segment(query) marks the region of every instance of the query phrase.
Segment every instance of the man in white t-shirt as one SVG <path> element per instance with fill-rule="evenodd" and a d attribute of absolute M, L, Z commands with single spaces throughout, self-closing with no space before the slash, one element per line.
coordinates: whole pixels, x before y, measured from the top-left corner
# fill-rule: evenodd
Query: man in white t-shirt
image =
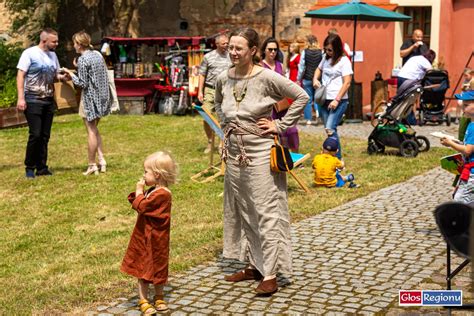
<path fill-rule="evenodd" d="M 421 80 L 424 76 L 428 70 L 432 69 L 432 64 L 436 57 L 436 53 L 430 49 L 420 56 L 415 56 L 410 58 L 404 65 L 401 69 L 398 74 L 397 83 L 397 89 L 399 89 L 405 81 L 410 80 Z M 407 118 L 408 123 L 412 125 L 416 124 L 416 119 L 412 110 Z"/>
<path fill-rule="evenodd" d="M 54 88 L 53 84 L 55 80 L 67 80 L 67 75 L 58 73 L 59 69 L 59 63 L 56 55 L 54 51 L 58 45 L 58 36 L 57 32 L 49 28 L 41 30 L 39 44 L 23 51 L 17 66 L 18 70 L 17 75 L 17 83 L 18 97 L 17 106 L 18 110 L 24 111 L 29 127 L 29 135 L 25 157 L 26 177 L 31 180 L 36 176 L 52 175 L 47 165 L 48 145 L 55 107 L 53 98 Z"/>
<path fill-rule="evenodd" d="M 432 68 L 432 64 L 436 58 L 436 54 L 433 50 L 429 50 L 422 55 L 411 57 L 405 64 L 401 69 L 398 74 L 397 84 L 398 88 L 401 86 L 404 81 L 409 80 L 421 80 L 424 76 L 426 72 Z"/>

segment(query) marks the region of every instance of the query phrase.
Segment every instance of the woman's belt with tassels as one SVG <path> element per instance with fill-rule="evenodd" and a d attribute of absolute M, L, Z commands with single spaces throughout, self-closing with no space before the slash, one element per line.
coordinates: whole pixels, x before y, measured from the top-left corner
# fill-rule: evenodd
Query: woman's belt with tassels
<path fill-rule="evenodd" d="M 259 127 L 256 123 L 246 123 L 239 121 L 233 121 L 228 124 L 224 130 L 224 141 L 222 150 L 221 155 L 221 159 L 225 162 L 227 162 L 228 154 L 229 139 L 232 132 L 237 138 L 237 143 L 240 153 L 236 158 L 238 165 L 244 167 L 248 166 L 251 160 L 247 155 L 245 149 L 242 138 L 243 135 L 255 135 L 264 138 L 270 138 L 274 137 L 270 134 L 264 134 L 264 130 Z"/>

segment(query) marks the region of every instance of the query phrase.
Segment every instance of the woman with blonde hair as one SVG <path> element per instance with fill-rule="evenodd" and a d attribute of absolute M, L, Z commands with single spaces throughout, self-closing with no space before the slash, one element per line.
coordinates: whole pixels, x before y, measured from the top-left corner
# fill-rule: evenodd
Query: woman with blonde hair
<path fill-rule="evenodd" d="M 287 63 L 288 77 L 291 81 L 296 82 L 297 82 L 298 68 L 300 61 L 301 57 L 300 52 L 300 47 L 298 43 L 296 42 L 292 42 L 289 47 L 289 51 L 287 59 Z"/>
<path fill-rule="evenodd" d="M 74 84 L 83 89 L 82 92 L 79 110 L 79 115 L 83 118 L 88 134 L 88 169 L 82 174 L 87 175 L 96 174 L 106 171 L 106 161 L 103 154 L 102 147 L 102 139 L 98 129 L 99 122 L 102 117 L 108 115 L 110 111 L 112 100 L 109 87 L 106 64 L 101 54 L 93 49 L 90 36 L 86 32 L 82 31 L 74 34 L 72 38 L 76 52 L 81 55 L 77 60 L 77 75 L 66 69 L 64 69 L 71 77 Z M 96 155 L 98 160 L 98 165 L 96 162 Z"/>
<path fill-rule="evenodd" d="M 322 52 L 319 46 L 317 38 L 310 34 L 307 38 L 308 43 L 307 47 L 301 54 L 300 63 L 299 61 L 298 70 L 297 81 L 300 82 L 303 88 L 309 96 L 310 98 L 304 109 L 304 116 L 307 125 L 311 125 L 312 116 L 313 108 L 316 114 L 316 117 L 319 117 L 318 106 L 314 101 L 314 96 L 315 90 L 313 86 L 313 79 L 315 71 L 322 59 Z"/>

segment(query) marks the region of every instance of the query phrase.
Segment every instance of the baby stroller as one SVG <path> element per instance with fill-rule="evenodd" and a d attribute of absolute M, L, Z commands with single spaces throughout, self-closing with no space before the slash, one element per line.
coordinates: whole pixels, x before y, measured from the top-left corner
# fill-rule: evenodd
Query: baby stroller
<path fill-rule="evenodd" d="M 445 104 L 445 94 L 449 86 L 449 80 L 447 71 L 443 70 L 436 70 L 432 69 L 432 70 L 427 71 L 421 83 L 424 88 L 420 100 L 419 123 L 420 126 L 428 122 L 438 123 L 441 124 L 445 121 L 448 127 L 451 123 L 451 118 L 449 114 L 444 114 Z"/>
<path fill-rule="evenodd" d="M 402 85 L 396 95 L 387 106 L 385 110 L 378 114 L 374 128 L 368 139 L 368 146 L 367 150 L 369 154 L 382 153 L 385 151 L 385 147 L 391 147 L 398 148 L 400 153 L 404 157 L 416 157 L 419 152 L 429 151 L 430 145 L 429 140 L 424 136 L 417 136 L 415 131 L 411 128 L 406 119 L 411 110 L 413 105 L 422 93 L 423 89 L 419 82 L 411 80 L 407 80 Z"/>

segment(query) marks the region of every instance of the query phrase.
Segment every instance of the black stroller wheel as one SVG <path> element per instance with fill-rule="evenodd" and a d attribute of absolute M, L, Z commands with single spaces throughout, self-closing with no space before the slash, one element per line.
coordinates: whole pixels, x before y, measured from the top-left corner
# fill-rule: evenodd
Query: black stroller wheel
<path fill-rule="evenodd" d="M 416 136 L 416 142 L 417 142 L 419 149 L 418 147 L 419 152 L 427 152 L 430 148 L 430 143 L 427 137 L 423 136 Z"/>
<path fill-rule="evenodd" d="M 449 126 L 451 125 L 451 116 L 448 112 L 446 115 L 446 125 Z"/>
<path fill-rule="evenodd" d="M 377 145 L 373 142 L 371 143 L 369 143 L 367 149 L 367 153 L 370 155 L 376 154 L 377 152 Z"/>
<path fill-rule="evenodd" d="M 385 146 L 377 144 L 374 140 L 370 140 L 368 146 L 367 151 L 369 155 L 380 153 L 383 153 L 385 150 Z"/>
<path fill-rule="evenodd" d="M 419 151 L 419 148 L 418 143 L 412 140 L 406 139 L 401 143 L 399 148 L 400 150 L 400 154 L 404 157 L 415 157 L 418 155 Z"/>

